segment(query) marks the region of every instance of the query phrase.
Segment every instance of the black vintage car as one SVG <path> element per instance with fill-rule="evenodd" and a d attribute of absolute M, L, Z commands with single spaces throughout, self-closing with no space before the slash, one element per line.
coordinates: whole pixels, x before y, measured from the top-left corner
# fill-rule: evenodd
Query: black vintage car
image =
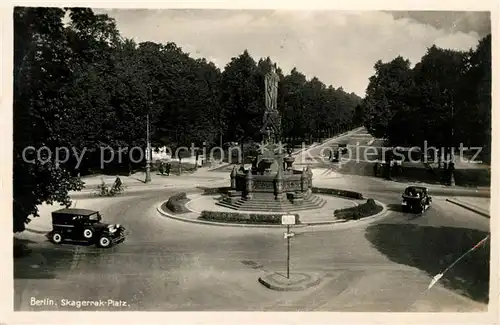
<path fill-rule="evenodd" d="M 337 148 L 333 148 L 331 151 L 330 156 L 330 161 L 335 162 L 340 162 L 342 155 L 345 155 L 343 154 L 347 153 L 347 144 L 338 144 Z"/>
<path fill-rule="evenodd" d="M 85 209 L 65 208 L 52 212 L 52 221 L 53 229 L 48 235 L 49 239 L 55 244 L 59 244 L 65 241 L 74 241 L 92 243 L 99 247 L 106 248 L 121 242 L 125 239 L 125 228 L 118 224 L 109 224 L 101 222 L 102 218 L 101 214 L 97 211 Z"/>
<path fill-rule="evenodd" d="M 401 205 L 404 212 L 409 212 L 422 213 L 430 207 L 433 198 L 428 195 L 427 187 L 415 186 L 408 186 L 405 190 L 402 196 L 402 201 Z"/>
<path fill-rule="evenodd" d="M 347 151 L 347 144 L 339 144 L 339 151 L 342 156 L 344 154 L 347 153 L 348 149 Z"/>

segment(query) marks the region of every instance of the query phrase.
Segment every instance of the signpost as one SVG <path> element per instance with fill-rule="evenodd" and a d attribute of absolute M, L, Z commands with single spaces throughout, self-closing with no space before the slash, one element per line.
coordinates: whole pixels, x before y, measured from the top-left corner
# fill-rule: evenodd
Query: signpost
<path fill-rule="evenodd" d="M 290 232 L 290 226 L 295 224 L 295 215 L 282 215 L 281 221 L 282 225 L 286 225 L 287 226 L 287 230 L 284 234 L 284 239 L 288 240 L 287 241 L 287 279 L 289 279 L 290 259 L 290 238 L 294 236 L 296 234 L 292 232 Z"/>

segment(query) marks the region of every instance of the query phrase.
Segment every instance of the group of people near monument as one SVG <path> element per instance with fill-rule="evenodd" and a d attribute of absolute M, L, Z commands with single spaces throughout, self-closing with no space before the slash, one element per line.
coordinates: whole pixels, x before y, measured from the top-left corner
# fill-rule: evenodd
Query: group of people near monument
<path fill-rule="evenodd" d="M 159 171 L 161 175 L 165 175 L 165 173 L 168 177 L 170 174 L 171 168 L 171 164 L 170 162 L 160 161 L 159 167 Z"/>

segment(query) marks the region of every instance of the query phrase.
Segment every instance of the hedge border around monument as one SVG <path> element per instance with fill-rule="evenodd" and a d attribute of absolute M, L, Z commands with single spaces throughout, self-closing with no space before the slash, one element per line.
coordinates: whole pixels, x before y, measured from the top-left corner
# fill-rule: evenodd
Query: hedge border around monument
<path fill-rule="evenodd" d="M 334 211 L 334 217 L 345 220 L 357 220 L 368 217 L 372 216 L 379 213 L 383 210 L 383 206 L 378 204 L 372 199 L 368 199 L 365 203 L 352 207 L 340 209 Z"/>
<path fill-rule="evenodd" d="M 165 204 L 167 209 L 176 214 L 179 214 L 191 212 L 186 206 L 186 205 L 190 200 L 187 196 L 185 192 L 180 192 L 171 196 Z"/>
<path fill-rule="evenodd" d="M 281 221 L 282 213 L 271 214 L 267 214 L 251 213 L 252 214 L 237 212 L 230 212 L 208 211 L 203 210 L 198 218 L 198 219 L 206 221 L 225 223 L 252 224 L 280 225 L 281 225 Z M 300 224 L 300 218 L 298 214 L 293 214 L 295 217 L 295 224 Z"/>

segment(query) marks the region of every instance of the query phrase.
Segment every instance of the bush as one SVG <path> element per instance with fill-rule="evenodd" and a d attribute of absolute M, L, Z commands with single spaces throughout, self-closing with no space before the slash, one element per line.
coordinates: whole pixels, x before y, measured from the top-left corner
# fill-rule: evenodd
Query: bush
<path fill-rule="evenodd" d="M 227 194 L 230 189 L 230 187 L 220 187 L 216 188 L 202 187 L 196 187 L 204 192 L 203 193 L 202 195 L 208 195 L 223 194 Z"/>
<path fill-rule="evenodd" d="M 257 213 L 253 214 L 233 212 L 202 211 L 199 219 L 209 221 L 229 223 L 256 224 L 272 224 L 277 225 L 281 224 L 281 218 L 282 214 L 259 214 Z M 296 224 L 300 224 L 300 219 L 298 214 L 295 215 L 296 220 Z"/>
<path fill-rule="evenodd" d="M 344 209 L 336 210 L 334 212 L 334 216 L 337 218 L 347 220 L 357 220 L 366 217 L 374 215 L 382 211 L 383 207 L 379 205 L 372 199 L 368 199 L 365 203 L 357 206 Z"/>
<path fill-rule="evenodd" d="M 338 196 L 351 198 L 356 199 L 363 199 L 363 195 L 361 193 L 357 192 L 350 191 L 337 189 L 325 188 L 321 188 L 313 187 L 312 190 L 313 193 L 321 194 L 325 194 Z"/>
<path fill-rule="evenodd" d="M 187 197 L 185 192 L 180 192 L 170 197 L 166 204 L 166 207 L 171 211 L 175 213 L 186 213 L 191 211 L 184 205 L 191 200 Z"/>

